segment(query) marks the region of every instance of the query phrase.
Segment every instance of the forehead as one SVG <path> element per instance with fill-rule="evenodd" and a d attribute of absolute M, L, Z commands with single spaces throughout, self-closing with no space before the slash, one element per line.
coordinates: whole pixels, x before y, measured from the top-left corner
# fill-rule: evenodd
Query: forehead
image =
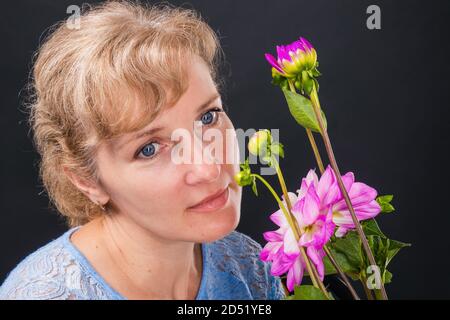
<path fill-rule="evenodd" d="M 186 112 L 179 112 L 175 110 L 175 108 L 170 111 L 168 110 L 163 111 L 154 121 L 147 126 L 141 130 L 134 132 L 126 134 L 119 138 L 116 142 L 116 149 L 121 150 L 125 144 L 131 140 L 135 140 L 139 139 L 156 134 L 165 130 L 170 129 L 170 124 L 165 124 L 165 122 L 169 122 L 174 117 L 171 115 L 171 111 L 175 112 L 179 117 L 188 116 L 190 120 L 191 111 L 189 111 L 192 107 L 185 106 Z M 213 95 L 208 98 L 202 103 L 194 109 L 196 115 L 201 113 L 215 101 L 220 100 L 220 96 L 218 93 L 214 93 Z"/>
<path fill-rule="evenodd" d="M 173 121 L 179 119 L 187 118 L 191 119 L 195 113 L 199 113 L 213 102 L 220 99 L 220 95 L 210 73 L 208 66 L 200 59 L 194 59 L 191 63 L 186 66 L 187 76 L 187 86 L 185 90 L 179 97 L 177 101 L 164 104 L 155 116 L 149 119 L 141 126 L 133 130 L 119 133 L 109 141 L 116 150 L 121 149 L 129 140 L 136 139 L 153 134 L 164 129 L 170 128 Z M 151 112 L 148 103 L 139 99 L 135 99 L 130 111 L 125 120 L 136 121 L 140 121 L 139 116 L 146 115 L 145 111 Z M 170 89 L 166 93 L 170 96 Z"/>

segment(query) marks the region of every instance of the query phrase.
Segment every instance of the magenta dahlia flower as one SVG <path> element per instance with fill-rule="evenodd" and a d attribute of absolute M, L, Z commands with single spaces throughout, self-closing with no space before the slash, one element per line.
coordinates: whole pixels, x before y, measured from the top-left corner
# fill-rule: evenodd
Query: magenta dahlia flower
<path fill-rule="evenodd" d="M 265 57 L 272 66 L 273 67 L 272 71 L 288 78 L 294 78 L 303 71 L 313 70 L 316 66 L 317 60 L 317 53 L 311 44 L 304 38 L 300 37 L 299 40 L 287 45 L 281 45 L 276 47 L 277 51 L 277 58 L 270 54 L 266 53 Z"/>
<path fill-rule="evenodd" d="M 330 210 L 324 214 L 320 209 L 320 199 L 316 191 L 314 184 L 310 184 L 304 197 L 300 199 L 293 193 L 288 193 L 292 204 L 292 212 L 299 227 L 302 235 L 297 242 L 294 235 L 281 209 L 277 211 L 270 216 L 271 220 L 280 227 L 278 230 L 265 232 L 263 235 L 268 242 L 261 252 L 260 257 L 262 261 L 272 261 L 271 274 L 278 276 L 287 273 L 287 286 L 289 291 L 293 290 L 295 285 L 300 285 L 306 265 L 302 255 L 300 251 L 300 247 L 304 247 L 309 258 L 315 266 L 321 279 L 324 277 L 324 269 L 323 258 L 325 254 L 322 247 L 327 243 L 335 229 Z"/>
<path fill-rule="evenodd" d="M 334 223 L 338 228 L 335 236 L 340 237 L 344 236 L 349 229 L 355 228 L 352 218 L 338 185 L 336 177 L 330 165 L 327 168 L 319 180 L 314 170 L 310 170 L 307 176 L 302 181 L 301 187 L 298 191 L 298 198 L 304 197 L 310 185 L 315 185 L 320 199 L 321 211 L 327 211 L 331 209 L 332 213 L 332 219 Z M 357 217 L 359 221 L 373 218 L 380 213 L 381 209 L 380 205 L 376 202 L 377 191 L 373 188 L 361 182 L 355 182 L 355 180 L 353 172 L 349 172 L 341 177 L 348 193 Z"/>

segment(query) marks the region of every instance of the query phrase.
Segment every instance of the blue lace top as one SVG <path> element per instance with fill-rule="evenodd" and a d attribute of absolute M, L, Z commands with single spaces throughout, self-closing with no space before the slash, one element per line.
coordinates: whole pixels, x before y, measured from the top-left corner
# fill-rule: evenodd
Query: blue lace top
<path fill-rule="evenodd" d="M 121 300 L 125 298 L 106 283 L 80 251 L 70 242 L 70 236 L 79 226 L 67 231 L 62 235 L 29 255 L 10 272 L 0 288 L 0 299 L 35 299 L 44 300 L 61 299 L 65 300 L 76 299 L 100 299 Z M 203 268 L 201 282 L 196 300 L 227 300 L 231 299 L 250 300 L 279 300 L 285 297 L 284 291 L 280 278 L 270 275 L 270 264 L 259 260 L 260 244 L 247 236 L 235 230 L 222 239 L 208 243 L 202 243 Z"/>

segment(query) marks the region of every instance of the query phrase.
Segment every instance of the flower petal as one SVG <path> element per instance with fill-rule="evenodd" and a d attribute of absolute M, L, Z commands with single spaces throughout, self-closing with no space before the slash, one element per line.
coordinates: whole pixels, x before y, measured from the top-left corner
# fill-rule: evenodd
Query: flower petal
<path fill-rule="evenodd" d="M 311 50 L 313 49 L 313 47 L 311 43 L 309 41 L 302 37 L 300 37 L 300 40 L 306 48 L 306 49 Z"/>
<path fill-rule="evenodd" d="M 347 172 L 346 174 L 342 176 L 342 180 L 346 190 L 349 191 L 355 180 L 353 172 Z"/>
<path fill-rule="evenodd" d="M 287 272 L 291 264 L 286 263 L 282 258 L 278 258 L 273 260 L 271 268 L 271 274 L 275 276 L 279 276 L 282 275 Z"/>
<path fill-rule="evenodd" d="M 279 242 L 283 240 L 283 234 L 279 233 L 281 232 L 273 231 L 266 231 L 268 232 L 264 232 L 263 235 L 264 239 L 269 242 Z"/>
<path fill-rule="evenodd" d="M 307 254 L 316 267 L 318 274 L 320 279 L 323 280 L 324 276 L 324 267 L 323 258 L 325 254 L 324 254 L 323 250 L 319 250 L 313 247 L 308 247 L 307 250 Z"/>
<path fill-rule="evenodd" d="M 288 192 L 288 195 L 291 205 L 294 205 L 297 201 L 298 198 L 296 194 L 292 192 Z M 285 206 L 287 209 L 287 206 L 284 195 L 282 195 L 282 202 Z"/>
<path fill-rule="evenodd" d="M 311 245 L 314 239 L 313 236 L 314 236 L 313 232 L 309 231 L 304 232 L 300 237 L 299 241 L 299 245 L 305 247 Z"/>
<path fill-rule="evenodd" d="M 300 189 L 296 190 L 298 194 L 298 199 L 303 198 L 306 193 L 308 188 L 312 182 L 317 189 L 318 183 L 318 177 L 316 173 L 315 174 L 315 170 L 311 169 L 308 173 L 306 177 L 302 179 L 302 183 L 301 184 Z"/>
<path fill-rule="evenodd" d="M 342 227 L 338 227 L 336 231 L 335 236 L 339 238 L 342 237 L 348 232 L 349 228 L 348 228 L 341 226 Z"/>
<path fill-rule="evenodd" d="M 319 215 L 320 211 L 320 200 L 316 192 L 315 187 L 312 183 L 309 187 L 307 192 L 304 198 L 304 202 L 302 210 L 302 223 L 305 225 L 310 225 L 314 223 Z"/>
<path fill-rule="evenodd" d="M 300 251 L 299 247 L 295 238 L 293 231 L 289 228 L 286 232 L 284 236 L 284 252 L 287 256 L 291 257 L 295 257 L 299 255 Z"/>
<path fill-rule="evenodd" d="M 291 58 L 287 51 L 289 51 L 287 47 L 281 45 L 276 47 L 277 51 L 278 61 L 281 66 L 283 60 L 287 60 L 289 63 L 291 60 Z"/>
<path fill-rule="evenodd" d="M 295 289 L 295 285 L 300 285 L 302 281 L 305 266 L 303 260 L 301 256 L 298 256 L 294 263 L 288 271 L 286 284 L 289 291 L 291 292 Z"/>
<path fill-rule="evenodd" d="M 349 225 L 354 226 L 353 221 L 350 213 L 347 209 L 346 211 L 333 211 L 333 222 L 338 226 L 347 225 Z"/>
<path fill-rule="evenodd" d="M 335 229 L 335 225 L 333 221 L 333 216 L 332 214 L 331 207 L 329 207 L 329 210 L 326 217 L 325 226 L 326 229 L 325 234 L 325 244 L 329 241 L 333 234 Z"/>
<path fill-rule="evenodd" d="M 359 182 L 354 182 L 356 183 L 353 183 L 349 192 L 349 196 L 354 207 L 360 204 L 369 202 L 375 199 L 377 195 L 377 191 L 373 188 L 363 183 Z"/>
<path fill-rule="evenodd" d="M 333 171 L 330 165 L 328 165 L 326 169 L 322 175 L 319 181 L 317 188 L 317 192 L 319 196 L 321 199 L 327 194 L 328 190 L 330 187 L 335 181 L 335 176 Z"/>
<path fill-rule="evenodd" d="M 284 70 L 282 68 L 278 63 L 274 56 L 270 54 L 266 53 L 265 56 L 266 60 L 279 72 L 283 75 L 285 74 Z"/>
<path fill-rule="evenodd" d="M 358 221 L 366 220 L 373 218 L 379 214 L 381 210 L 380 205 L 375 201 L 377 200 L 373 200 L 368 203 L 361 204 L 357 206 L 354 206 L 354 210 Z M 345 205 L 345 208 L 338 211 L 334 211 L 333 218 L 333 222 L 337 225 L 341 226 L 342 225 L 350 225 L 354 226 L 352 217 L 350 212 Z"/>
<path fill-rule="evenodd" d="M 272 214 L 270 215 L 270 219 L 277 225 L 280 227 L 285 228 L 288 226 L 288 222 L 287 222 L 285 217 L 283 213 L 280 208 L 280 210 L 278 210 Z"/>
<path fill-rule="evenodd" d="M 264 261 L 269 261 L 273 260 L 273 257 L 277 255 L 279 251 L 283 244 L 282 242 L 268 242 L 261 251 L 260 254 L 260 259 Z"/>
<path fill-rule="evenodd" d="M 336 178 L 335 174 L 330 165 L 329 164 L 324 173 L 321 177 L 319 181 L 317 192 L 321 201 L 322 208 L 333 204 L 340 199 L 341 195 L 339 187 Z"/>

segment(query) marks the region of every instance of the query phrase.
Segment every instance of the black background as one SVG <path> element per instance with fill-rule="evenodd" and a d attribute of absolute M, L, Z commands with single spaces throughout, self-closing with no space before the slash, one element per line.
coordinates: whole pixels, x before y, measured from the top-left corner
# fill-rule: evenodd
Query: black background
<path fill-rule="evenodd" d="M 394 194 L 395 214 L 380 216 L 378 220 L 384 232 L 392 238 L 412 243 L 412 247 L 403 249 L 389 267 L 394 276 L 392 284 L 387 285 L 389 296 L 395 299 L 420 298 L 450 298 L 448 225 L 450 221 L 448 180 L 448 116 L 450 56 L 449 33 L 450 1 L 343 1 L 306 1 L 294 0 L 272 1 L 169 1 L 199 10 L 208 23 L 219 33 L 227 62 L 223 71 L 227 81 L 225 101 L 229 109 L 229 114 L 236 128 L 280 128 L 280 140 L 285 146 L 286 158 L 281 164 L 290 190 L 297 190 L 302 178 L 315 163 L 304 129 L 298 126 L 290 115 L 281 91 L 270 84 L 270 68 L 263 57 L 266 52 L 275 53 L 275 45 L 289 43 L 302 36 L 310 40 L 317 50 L 320 63 L 320 98 L 329 123 L 329 131 L 341 172 L 354 171 L 356 179 L 374 187 L 382 194 Z M 2 45 L 0 64 L 1 104 L 0 126 L 1 138 L 0 283 L 15 265 L 28 254 L 66 230 L 63 220 L 48 209 L 48 200 L 38 180 L 36 163 L 38 156 L 33 148 L 25 113 L 21 111 L 22 91 L 31 67 L 31 56 L 37 48 L 43 31 L 57 21 L 68 17 L 65 9 L 72 4 L 82 5 L 82 1 L 21 0 L 2 4 L 0 24 Z M 260 186 L 260 197 L 256 198 L 248 187 L 244 189 L 241 222 L 238 229 L 263 244 L 262 232 L 276 228 L 267 218 L 277 207 L 269 194 Z M 371 3 L 381 7 L 381 30 L 369 30 L 366 26 L 366 9 Z"/>

